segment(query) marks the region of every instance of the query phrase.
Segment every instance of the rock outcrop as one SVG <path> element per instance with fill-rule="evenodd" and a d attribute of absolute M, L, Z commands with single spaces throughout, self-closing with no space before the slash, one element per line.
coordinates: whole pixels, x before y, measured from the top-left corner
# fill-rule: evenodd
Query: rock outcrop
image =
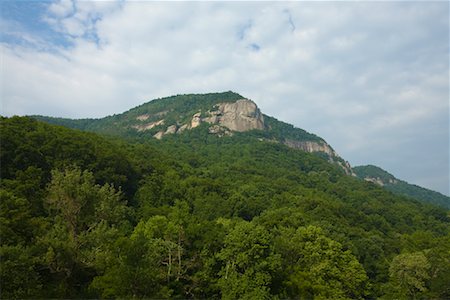
<path fill-rule="evenodd" d="M 169 134 L 178 134 L 188 130 L 196 128 L 205 123 L 209 124 L 208 133 L 221 137 L 233 135 L 233 132 L 244 132 L 252 130 L 270 130 L 269 126 L 265 124 L 263 115 L 257 106 L 253 101 L 246 99 L 241 99 L 234 102 L 224 102 L 214 105 L 210 110 L 205 112 L 199 111 L 192 115 L 187 122 L 177 122 L 161 129 L 152 137 L 160 139 Z M 323 140 L 312 141 L 304 140 L 287 139 L 283 141 L 273 140 L 276 142 L 281 142 L 289 147 L 311 153 L 316 152 L 320 152 L 325 153 L 328 157 L 329 161 L 338 164 L 348 175 L 354 175 L 351 166 L 345 161 Z M 132 126 L 139 131 L 149 130 L 157 126 L 165 125 L 165 119 L 154 122 L 145 123 L 152 115 L 148 114 L 144 114 L 135 118 L 142 124 Z M 153 114 L 153 116 L 162 116 L 168 113 L 166 111 Z"/>
<path fill-rule="evenodd" d="M 156 113 L 152 115 L 150 114 L 143 114 L 136 117 L 136 120 L 141 121 L 145 121 L 152 117 L 152 116 L 161 117 L 167 114 L 169 112 L 167 111 L 162 111 L 157 113 Z"/>
<path fill-rule="evenodd" d="M 191 122 L 190 128 L 195 128 L 199 126 L 200 126 L 200 125 L 202 121 L 201 116 L 201 112 L 197 112 L 199 113 L 194 114 L 192 119 Z"/>
<path fill-rule="evenodd" d="M 180 133 L 186 130 L 197 128 L 204 122 L 212 125 L 209 129 L 210 134 L 216 134 L 220 136 L 231 135 L 233 131 L 239 132 L 243 132 L 256 129 L 261 130 L 265 129 L 264 117 L 257 106 L 253 101 L 246 99 L 242 99 L 232 103 L 220 103 L 215 105 L 213 109 L 203 114 L 201 111 L 195 113 L 187 124 L 170 125 L 165 131 L 161 131 L 154 135 L 155 138 L 160 139 L 167 134 L 171 134 Z M 147 130 L 159 125 L 164 124 L 164 120 L 160 121 L 141 125 L 132 126 L 139 131 Z M 142 115 L 140 119 L 144 120 L 144 115 Z"/>
<path fill-rule="evenodd" d="M 164 125 L 164 120 L 159 120 L 159 121 L 147 123 L 148 124 L 137 125 L 131 126 L 134 128 L 138 131 L 142 131 L 149 130 L 155 127 L 160 125 Z"/>
<path fill-rule="evenodd" d="M 150 115 L 148 114 L 142 114 L 144 115 L 140 115 L 136 117 L 136 120 L 140 121 L 144 121 L 150 118 Z"/>
<path fill-rule="evenodd" d="M 378 177 L 368 177 L 368 176 L 363 179 L 366 181 L 371 182 L 376 184 L 380 186 L 383 186 L 387 184 L 393 185 L 398 183 L 398 180 L 394 179 L 390 179 L 383 181 L 384 180 Z"/>
<path fill-rule="evenodd" d="M 204 119 L 204 121 L 213 124 L 217 124 L 221 126 L 226 127 L 232 131 L 243 132 L 256 129 L 262 130 L 265 129 L 264 120 L 263 116 L 256 104 L 252 101 L 247 99 L 242 99 L 232 103 L 221 103 L 215 106 L 216 110 L 208 112 L 209 116 Z"/>
<path fill-rule="evenodd" d="M 209 127 L 208 131 L 211 135 L 212 134 L 216 135 L 220 137 L 225 136 L 232 136 L 233 134 L 228 128 L 217 125 L 212 125 L 214 126 Z"/>
<path fill-rule="evenodd" d="M 189 124 L 185 124 L 181 126 L 180 126 L 177 131 L 178 135 L 179 134 L 183 132 L 188 129 L 190 129 Z"/>
<path fill-rule="evenodd" d="M 337 164 L 344 170 L 347 175 L 350 175 L 356 177 L 356 175 L 353 170 L 351 166 L 348 161 L 340 162 L 342 161 L 337 161 Z M 339 157 L 338 155 L 337 157 Z"/>
<path fill-rule="evenodd" d="M 177 132 L 177 127 L 176 125 L 172 125 L 170 126 L 169 126 L 164 134 L 166 135 L 167 134 L 173 134 Z"/>
<path fill-rule="evenodd" d="M 323 152 L 330 156 L 337 156 L 336 152 L 327 144 L 323 142 L 307 141 L 305 141 L 291 140 L 288 139 L 284 141 L 284 144 L 291 148 L 298 149 L 308 152 Z"/>
<path fill-rule="evenodd" d="M 165 132 L 164 131 L 160 131 L 153 136 L 153 137 L 157 139 L 162 139 L 163 135 L 164 137 Z"/>
<path fill-rule="evenodd" d="M 341 167 L 347 175 L 355 176 L 355 175 L 349 163 L 341 158 L 326 142 L 318 141 L 302 141 L 286 139 L 284 142 L 285 145 L 292 148 L 302 150 L 309 153 L 318 152 L 322 152 L 328 155 L 330 162 L 335 163 Z"/>

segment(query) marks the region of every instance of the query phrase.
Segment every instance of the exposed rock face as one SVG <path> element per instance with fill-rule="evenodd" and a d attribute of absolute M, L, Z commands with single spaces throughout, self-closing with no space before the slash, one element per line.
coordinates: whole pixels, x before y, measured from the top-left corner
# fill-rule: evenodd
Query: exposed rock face
<path fill-rule="evenodd" d="M 164 137 L 165 132 L 164 131 L 160 131 L 153 136 L 153 137 L 157 139 L 162 139 L 163 135 Z"/>
<path fill-rule="evenodd" d="M 200 125 L 202 121 L 201 116 L 201 112 L 194 114 L 192 119 L 190 128 L 195 128 L 199 126 L 200 126 Z"/>
<path fill-rule="evenodd" d="M 192 118 L 185 124 L 178 122 L 169 126 L 153 135 L 155 139 L 162 139 L 165 135 L 179 133 L 199 127 L 202 123 L 206 123 L 210 124 L 208 132 L 220 137 L 233 135 L 233 132 L 243 132 L 253 130 L 271 130 L 265 123 L 263 115 L 257 106 L 253 101 L 246 99 L 241 99 L 234 102 L 225 102 L 216 104 L 211 110 L 203 113 L 200 111 L 192 115 Z M 316 152 L 321 152 L 327 154 L 329 161 L 338 165 L 349 175 L 355 175 L 350 165 L 345 161 L 323 140 L 313 141 L 302 141 L 290 139 L 286 139 L 282 143 L 290 147 L 311 153 Z M 132 126 L 139 131 L 148 130 L 160 125 L 164 125 L 164 119 L 155 122 L 143 123 L 153 116 L 150 114 L 144 114 L 135 118 L 142 124 Z M 162 116 L 168 113 L 164 111 L 152 115 L 154 116 Z M 281 141 L 274 140 L 273 142 L 281 142 Z"/>
<path fill-rule="evenodd" d="M 220 136 L 229 135 L 234 131 L 243 132 L 255 129 L 263 130 L 265 127 L 263 115 L 257 106 L 253 101 L 246 99 L 242 99 L 232 103 L 220 103 L 214 106 L 213 110 L 207 112 L 203 118 L 201 112 L 195 113 L 192 117 L 190 123 L 186 124 L 170 125 L 165 131 L 161 131 L 154 135 L 154 137 L 160 139 L 166 134 L 180 133 L 188 129 L 192 129 L 200 126 L 202 122 L 205 122 L 214 125 L 218 125 L 219 127 L 212 126 L 210 131 L 221 133 Z M 163 119 L 158 121 L 145 124 L 135 125 L 132 127 L 140 131 L 148 130 L 165 123 Z M 140 121 L 144 121 L 151 117 L 148 113 L 137 117 L 136 119 Z M 168 112 L 162 112 L 155 115 L 162 115 Z M 219 130 L 216 128 L 222 128 Z"/>
<path fill-rule="evenodd" d="M 177 127 L 176 125 L 172 125 L 170 126 L 169 126 L 164 134 L 173 134 L 177 132 Z"/>
<path fill-rule="evenodd" d="M 374 183 L 380 186 L 383 186 L 387 184 L 392 184 L 390 185 L 397 184 L 398 182 L 398 180 L 394 179 L 390 179 L 387 181 L 383 181 L 381 178 L 377 177 L 376 178 L 372 177 L 365 177 L 364 180 L 367 181 Z"/>
<path fill-rule="evenodd" d="M 209 111 L 197 111 L 187 122 L 182 112 L 178 112 L 178 116 L 172 115 L 166 120 L 161 118 L 169 113 L 169 111 L 162 111 L 154 113 L 148 113 L 142 114 L 136 117 L 137 124 L 131 126 L 138 131 L 143 131 L 153 129 L 153 134 L 158 128 L 158 132 L 152 136 L 157 139 L 162 139 L 165 135 L 172 134 L 179 134 L 185 131 L 196 128 L 205 123 L 209 124 L 208 132 L 219 137 L 232 136 L 234 132 L 244 132 L 252 130 L 271 130 L 270 126 L 265 123 L 263 115 L 257 106 L 253 101 L 246 99 L 241 99 L 234 102 L 224 102 L 215 104 Z M 280 140 L 274 137 L 272 140 L 262 139 L 259 140 L 277 143 L 283 143 L 289 147 L 311 153 L 316 152 L 320 152 L 326 154 L 329 161 L 337 165 L 341 168 L 349 175 L 356 176 L 348 162 L 344 161 L 325 141 L 318 139 L 314 140 L 298 140 L 292 139 Z M 376 178 L 367 178 L 365 179 L 381 185 L 386 184 Z M 173 120 L 166 125 L 168 119 Z M 160 121 L 154 121 L 156 116 Z"/>
<path fill-rule="evenodd" d="M 367 177 L 363 179 L 366 181 L 368 181 L 376 184 L 380 186 L 384 186 L 384 182 L 379 178 L 375 178 Z"/>
<path fill-rule="evenodd" d="M 389 183 L 392 184 L 397 184 L 398 182 L 398 180 L 394 179 L 389 179 Z"/>
<path fill-rule="evenodd" d="M 158 121 L 149 123 L 140 125 L 135 125 L 132 127 L 138 130 L 136 131 L 142 131 L 149 130 L 157 126 L 162 125 L 164 124 L 164 120 L 160 120 Z"/>
<path fill-rule="evenodd" d="M 344 170 L 347 175 L 350 175 L 356 177 L 356 175 L 353 170 L 351 166 L 348 161 L 345 161 L 345 163 L 340 162 L 342 161 L 337 161 L 338 165 Z"/>
<path fill-rule="evenodd" d="M 165 115 L 169 112 L 167 111 L 160 111 L 162 112 L 158 112 L 152 115 L 150 114 L 143 114 L 136 117 L 136 120 L 141 121 L 145 121 L 147 120 L 153 116 L 155 116 L 160 117 Z"/>
<path fill-rule="evenodd" d="M 204 121 L 213 124 L 218 124 L 225 127 L 233 131 L 243 132 L 255 129 L 263 130 L 265 128 L 263 116 L 259 109 L 254 102 L 247 99 L 242 99 L 232 103 L 221 103 L 215 106 L 217 110 L 209 112 L 210 116 L 204 119 Z"/>
<path fill-rule="evenodd" d="M 225 136 L 232 136 L 233 134 L 228 128 L 217 125 L 212 125 L 214 126 L 209 127 L 208 131 L 210 134 L 214 134 L 220 137 Z"/>
<path fill-rule="evenodd" d="M 312 153 L 315 152 L 321 152 L 326 153 L 329 157 L 330 162 L 337 163 L 344 171 L 348 175 L 356 176 L 353 171 L 350 165 L 347 161 L 343 161 L 340 157 L 326 142 L 307 141 L 289 140 L 289 139 L 284 141 L 284 144 L 291 148 L 303 150 L 303 151 Z"/>
<path fill-rule="evenodd" d="M 336 152 L 327 144 L 326 143 L 310 141 L 285 140 L 284 144 L 288 146 L 289 147 L 302 150 L 308 152 L 323 152 L 329 155 L 330 156 L 337 156 Z"/>
<path fill-rule="evenodd" d="M 187 129 L 189 129 L 189 124 L 185 124 L 183 125 L 178 129 L 177 133 L 181 133 Z"/>
<path fill-rule="evenodd" d="M 138 116 L 135 118 L 140 121 L 144 121 L 148 119 L 150 116 L 149 114 L 146 114 Z"/>
<path fill-rule="evenodd" d="M 203 118 L 203 122 L 204 121 L 211 124 L 215 124 L 219 123 L 219 115 L 221 115 L 221 112 L 219 111 L 210 111 L 209 113 L 208 111 L 209 117 Z"/>

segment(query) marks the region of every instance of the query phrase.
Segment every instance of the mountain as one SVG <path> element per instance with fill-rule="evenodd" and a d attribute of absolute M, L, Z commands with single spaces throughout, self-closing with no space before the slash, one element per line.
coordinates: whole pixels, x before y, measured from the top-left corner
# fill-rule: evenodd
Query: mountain
<path fill-rule="evenodd" d="M 77 129 L 124 137 L 152 138 L 161 139 L 170 135 L 178 134 L 195 129 L 203 130 L 209 134 L 221 137 L 242 133 L 246 133 L 248 137 L 257 138 L 262 141 L 267 141 L 284 144 L 289 147 L 317 154 L 340 166 L 348 174 L 352 174 L 352 170 L 348 162 L 341 158 L 327 142 L 319 137 L 269 116 L 263 114 L 254 102 L 234 92 L 224 92 L 222 93 L 198 94 L 180 95 L 153 100 L 123 113 L 99 119 L 81 119 L 77 120 L 39 116 L 32 116 L 36 119 L 50 123 Z"/>
<path fill-rule="evenodd" d="M 172 299 L 449 299 L 450 217 L 446 209 L 394 194 L 378 186 L 346 174 L 337 162 L 330 163 L 327 153 L 300 151 L 287 145 L 276 133 L 290 134 L 293 140 L 319 142 L 319 138 L 258 113 L 251 103 L 244 104 L 250 110 L 228 126 L 265 127 L 246 131 L 237 131 L 224 126 L 229 112 L 238 104 L 223 105 L 223 100 L 206 105 L 197 118 L 198 106 L 191 110 L 183 122 L 176 113 L 171 122 L 168 112 L 163 118 L 166 124 L 153 132 L 129 128 L 117 135 L 112 129 L 121 130 L 128 121 L 132 127 L 142 112 L 136 112 L 135 118 L 126 118 L 120 115 L 98 120 L 72 121 L 72 126 L 97 126 L 109 134 L 92 133 L 49 124 L 25 117 L 0 118 L 0 158 L 1 162 L 0 201 L 0 276 L 2 299 L 73 299 L 77 298 Z M 192 119 L 201 122 L 199 126 L 176 133 L 164 134 L 160 140 L 152 136 L 175 124 L 192 126 Z M 203 119 L 213 115 L 220 120 L 212 124 Z M 212 126 L 219 126 L 222 132 L 210 132 Z M 161 100 L 161 109 L 170 105 Z"/>
<path fill-rule="evenodd" d="M 249 138 L 283 144 L 289 147 L 309 152 L 322 157 L 339 166 L 346 174 L 355 176 L 376 183 L 393 192 L 419 200 L 450 208 L 450 199 L 442 194 L 409 184 L 392 176 L 381 169 L 373 166 L 351 168 L 348 162 L 341 158 L 325 140 L 304 130 L 278 120 L 262 113 L 254 102 L 236 93 L 230 91 L 219 93 L 178 95 L 150 101 L 123 113 L 98 119 L 80 119 L 76 120 L 39 116 L 33 116 L 39 120 L 76 129 L 129 138 L 148 139 L 166 139 L 174 135 L 179 136 L 193 130 L 201 131 L 206 135 L 214 135 L 220 137 L 229 137 L 235 135 L 244 135 Z"/>
<path fill-rule="evenodd" d="M 440 193 L 411 184 L 396 178 L 391 174 L 384 170 L 376 166 L 371 165 L 357 166 L 352 168 L 358 178 L 377 184 L 394 193 L 441 206 L 450 210 L 450 198 Z"/>

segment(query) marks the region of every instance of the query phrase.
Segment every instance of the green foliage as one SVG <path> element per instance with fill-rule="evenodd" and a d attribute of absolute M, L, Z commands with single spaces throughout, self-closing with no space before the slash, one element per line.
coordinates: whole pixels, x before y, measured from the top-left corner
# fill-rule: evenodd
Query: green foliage
<path fill-rule="evenodd" d="M 2 298 L 171 298 L 175 299 L 264 298 L 336 299 L 379 298 L 417 298 L 444 299 L 449 297 L 450 228 L 448 211 L 395 195 L 379 187 L 345 175 L 340 168 L 323 158 L 267 141 L 256 133 L 240 134 L 221 138 L 208 134 L 208 128 L 202 126 L 182 135 L 173 135 L 160 141 L 139 139 L 120 140 L 41 123 L 31 119 L 14 117 L 0 119 L 2 173 L 0 194 L 1 266 Z M 199 108 L 195 95 L 187 103 L 193 110 Z M 219 98 L 214 94 L 204 105 L 209 105 Z M 136 116 L 146 112 L 145 106 L 135 112 Z M 163 109 L 165 101 L 160 100 L 158 109 Z M 229 93 L 230 100 L 239 95 Z M 174 108 L 180 104 L 173 98 Z"/>
<path fill-rule="evenodd" d="M 118 225 L 122 223 L 126 220 L 129 213 L 127 206 L 121 199 L 121 193 L 116 191 L 111 185 L 107 184 L 101 186 L 95 184 L 95 180 L 93 174 L 88 171 L 82 171 L 77 167 L 62 171 L 52 170 L 52 180 L 48 187 L 49 194 L 47 200 L 48 205 L 50 209 L 55 211 L 56 215 L 60 216 L 67 226 L 73 240 L 77 239 L 79 233 L 85 230 L 89 230 L 95 224 L 102 221 L 109 225 Z"/>
<path fill-rule="evenodd" d="M 121 193 L 114 190 L 112 186 L 108 184 L 101 186 L 95 183 L 93 174 L 88 171 L 82 171 L 77 167 L 62 170 L 53 170 L 51 182 L 48 186 L 48 196 L 46 201 L 50 214 L 54 220 L 50 227 L 38 241 L 37 245 L 43 253 L 41 263 L 43 268 L 49 272 L 49 276 L 57 283 L 47 294 L 56 297 L 76 296 L 80 291 L 74 287 L 80 286 L 85 289 L 95 274 L 95 269 L 101 269 L 105 262 L 105 254 L 111 253 L 109 246 L 110 242 L 107 238 L 118 239 L 127 232 L 127 221 L 129 210 L 121 199 Z M 82 294 L 87 292 L 81 290 Z"/>
<path fill-rule="evenodd" d="M 414 298 L 418 292 L 424 292 L 427 290 L 425 285 L 426 281 L 429 277 L 430 265 L 425 255 L 421 252 L 417 252 L 413 253 L 407 253 L 396 256 L 392 262 L 389 271 L 394 289 L 401 297 L 408 298 Z"/>
<path fill-rule="evenodd" d="M 358 166 L 353 168 L 353 170 L 357 176 L 361 179 L 370 178 L 378 178 L 384 183 L 383 187 L 392 192 L 396 194 L 405 196 L 421 201 L 425 203 L 429 203 L 440 206 L 447 209 L 450 209 L 450 197 L 444 195 L 440 193 L 417 186 L 398 179 L 393 176 L 393 175 L 378 167 L 370 165 L 365 166 Z"/>
<path fill-rule="evenodd" d="M 353 167 L 353 170 L 358 177 L 362 179 L 367 178 L 365 177 L 372 178 L 377 178 L 381 179 L 383 183 L 389 183 L 389 180 L 396 180 L 396 179 L 393 175 L 382 169 L 378 167 L 372 165 L 369 165 L 365 166 L 359 166 Z"/>
<path fill-rule="evenodd" d="M 2 244 L 6 245 L 16 245 L 20 244 L 22 245 L 28 243 L 32 239 L 33 227 L 33 220 L 31 217 L 30 206 L 26 199 L 18 197 L 11 193 L 5 190 L 0 190 L 0 235 L 2 238 Z"/>
<path fill-rule="evenodd" d="M 108 266 L 105 269 L 102 275 L 95 277 L 91 285 L 91 289 L 99 292 L 102 298 L 165 298 L 170 296 L 170 291 L 160 283 L 164 281 L 165 275 L 159 263 L 163 260 L 165 249 L 165 244 L 150 240 L 141 235 L 136 235 L 132 238 L 121 238 L 113 242 L 115 250 L 111 253 Z"/>
<path fill-rule="evenodd" d="M 292 228 L 286 229 L 282 229 L 278 238 L 276 245 L 283 258 L 283 269 L 286 270 L 287 276 L 284 282 L 286 289 L 286 296 L 290 298 L 298 295 L 302 298 L 335 299 L 361 299 L 366 295 L 367 289 L 367 277 L 363 268 L 355 257 L 351 254 L 349 250 L 344 251 L 341 244 L 325 236 L 323 232 L 320 228 L 313 226 L 299 227 L 296 231 Z"/>
<path fill-rule="evenodd" d="M 450 268 L 447 267 L 450 265 L 450 237 L 447 235 L 446 237 L 435 239 L 436 243 L 433 247 L 423 251 L 430 265 L 430 269 L 429 271 L 430 277 L 427 283 L 427 287 L 428 291 L 425 295 L 429 298 L 442 299 L 446 299 L 450 298 Z"/>
<path fill-rule="evenodd" d="M 138 223 L 130 237 L 118 240 L 115 246 L 116 250 L 112 251 L 109 263 L 103 269 L 103 274 L 94 278 L 91 288 L 98 291 L 104 298 L 117 297 L 148 297 L 155 298 L 168 297 L 173 293 L 174 281 L 179 281 L 184 277 L 185 265 L 184 248 L 186 223 L 189 218 L 188 208 L 184 202 L 177 202 L 168 217 L 158 215 Z"/>
<path fill-rule="evenodd" d="M 221 277 L 219 283 L 223 299 L 271 299 L 270 288 L 272 278 L 272 274 L 277 270 L 280 263 L 279 257 L 273 253 L 271 242 L 272 238 L 268 231 L 262 227 L 248 222 L 237 222 L 227 235 L 224 242 L 224 246 L 218 255 L 219 259 L 223 261 L 225 265 L 219 273 Z"/>
<path fill-rule="evenodd" d="M 146 137 L 150 137 L 160 130 L 166 129 L 168 125 L 177 123 L 190 121 L 193 115 L 200 111 L 206 112 L 212 108 L 215 104 L 223 102 L 234 102 L 244 97 L 234 92 L 229 91 L 224 93 L 195 94 L 179 95 L 157 99 L 151 101 L 136 107 L 122 114 L 110 116 L 100 119 L 83 119 L 75 120 L 60 118 L 53 118 L 41 116 L 33 116 L 35 119 L 57 125 L 83 130 L 118 136 Z M 151 130 L 143 132 L 138 132 L 132 126 L 158 121 L 164 118 L 166 126 L 158 126 Z M 136 118 L 145 114 L 147 117 L 143 122 Z"/>
<path fill-rule="evenodd" d="M 62 217 L 63 220 L 67 225 L 73 239 L 77 237 L 78 233 L 84 229 L 90 221 L 80 220 L 83 217 L 92 216 L 93 214 L 89 209 L 91 205 L 96 199 L 98 190 L 95 186 L 95 182 L 92 174 L 86 171 L 82 172 L 77 168 L 73 169 L 69 169 L 62 172 L 56 170 L 52 171 L 52 180 L 49 186 L 49 194 L 47 203 L 49 204 L 50 209 L 55 210 L 57 215 Z"/>
<path fill-rule="evenodd" d="M 31 249 L 18 245 L 13 246 L 3 245 L 0 248 L 1 269 L 0 267 L 1 297 L 4 299 L 36 298 L 40 296 L 42 287 L 38 273 L 35 267 L 36 258 L 30 250 Z"/>
<path fill-rule="evenodd" d="M 270 130 L 266 132 L 266 138 L 271 138 L 282 141 L 287 140 L 292 140 L 301 141 L 305 140 L 310 141 L 314 141 L 318 142 L 323 141 L 321 138 L 313 134 L 309 133 L 304 130 L 297 128 L 290 124 L 282 122 L 272 117 L 265 115 L 264 118 L 265 122 Z"/>
<path fill-rule="evenodd" d="M 54 118 L 42 116 L 33 116 L 35 119 L 52 124 L 60 125 L 75 129 L 96 132 L 116 136 L 149 139 L 158 132 L 167 130 L 168 126 L 176 124 L 187 124 L 191 122 L 193 115 L 199 112 L 203 113 L 213 110 L 216 104 L 226 102 L 233 102 L 245 98 L 234 92 L 229 91 L 220 93 L 196 94 L 177 95 L 153 100 L 136 107 L 124 113 L 99 119 L 76 119 L 78 120 L 59 118 Z M 320 137 L 266 115 L 264 115 L 266 127 L 264 130 L 255 130 L 245 133 L 246 137 L 260 138 L 273 141 L 284 142 L 287 140 L 325 142 Z M 163 124 L 141 131 L 137 130 L 137 127 L 162 120 L 164 120 Z M 197 128 L 193 134 L 191 130 L 184 132 L 184 135 L 190 136 L 199 133 Z M 328 158 L 324 152 L 319 154 Z"/>
<path fill-rule="evenodd" d="M 24 181 L 34 184 L 33 189 L 42 189 L 49 181 L 52 169 L 59 169 L 72 165 L 78 165 L 81 169 L 92 171 L 97 182 L 101 184 L 110 183 L 116 187 L 120 187 L 129 195 L 134 194 L 136 186 L 137 175 L 131 164 L 131 159 L 127 153 L 123 144 L 117 141 L 103 139 L 93 134 L 70 130 L 66 128 L 41 123 L 29 118 L 12 117 L 13 118 L 0 118 L 0 132 L 2 139 L 0 157 L 2 164 L 1 174 L 3 179 L 10 179 Z M 37 196 L 34 191 L 28 190 L 29 196 Z"/>

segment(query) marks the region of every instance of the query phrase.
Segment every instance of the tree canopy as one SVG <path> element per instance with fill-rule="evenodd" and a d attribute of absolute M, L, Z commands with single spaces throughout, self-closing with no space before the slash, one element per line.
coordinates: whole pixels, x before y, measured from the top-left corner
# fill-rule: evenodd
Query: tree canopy
<path fill-rule="evenodd" d="M 449 298 L 450 227 L 448 211 L 440 207 L 421 203 L 344 174 L 339 167 L 318 156 L 250 136 L 216 137 L 201 128 L 162 140 L 118 139 L 46 124 L 27 118 L 14 117 L 0 119 L 1 146 L 0 240 L 2 298 L 117 298 L 300 299 L 356 299 L 391 298 L 442 299 Z"/>

